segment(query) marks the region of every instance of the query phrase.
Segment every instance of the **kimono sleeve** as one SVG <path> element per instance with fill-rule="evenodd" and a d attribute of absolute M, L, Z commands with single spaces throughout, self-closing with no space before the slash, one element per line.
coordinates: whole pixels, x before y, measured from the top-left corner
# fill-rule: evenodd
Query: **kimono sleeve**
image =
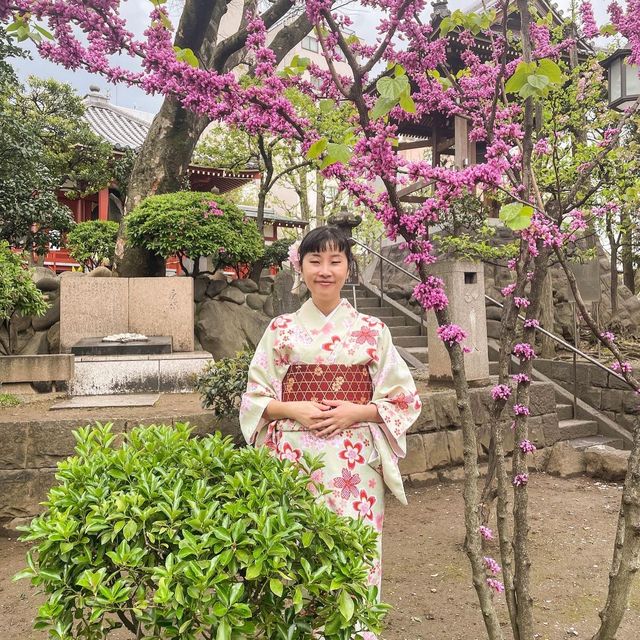
<path fill-rule="evenodd" d="M 392 342 L 392 338 L 389 329 L 384 325 L 377 346 L 377 359 L 370 364 L 370 372 L 373 382 L 374 390 L 372 402 L 376 405 L 383 422 L 379 426 L 383 432 L 394 454 L 400 458 L 406 457 L 406 433 L 421 413 L 421 402 L 408 366 L 399 354 Z"/>
<path fill-rule="evenodd" d="M 239 420 L 244 438 L 250 444 L 261 445 L 264 438 L 264 428 L 269 422 L 262 417 L 265 409 L 271 400 L 281 400 L 282 381 L 286 373 L 287 367 L 278 361 L 276 346 L 278 329 L 274 320 L 266 330 L 257 347 L 249 367 L 247 387 L 240 404 Z"/>

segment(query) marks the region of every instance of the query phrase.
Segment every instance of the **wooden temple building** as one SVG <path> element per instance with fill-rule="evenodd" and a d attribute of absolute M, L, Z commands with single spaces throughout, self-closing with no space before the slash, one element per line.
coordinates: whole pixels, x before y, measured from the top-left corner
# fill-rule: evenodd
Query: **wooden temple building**
<path fill-rule="evenodd" d="M 138 150 L 143 144 L 153 119 L 153 114 L 112 104 L 106 96 L 101 94 L 99 88 L 92 86 L 88 95 L 84 97 L 85 109 L 85 118 L 95 133 L 112 145 L 114 155 L 122 155 L 128 150 Z M 116 183 L 97 192 L 74 200 L 69 198 L 64 188 L 59 191 L 58 199 L 72 211 L 75 222 L 94 220 L 105 220 L 120 221 L 124 210 L 123 196 Z M 211 191 L 224 194 L 260 178 L 260 170 L 249 167 L 240 171 L 231 171 L 221 168 L 192 165 L 188 169 L 188 176 L 191 189 L 199 191 Z M 308 223 L 304 221 L 276 214 L 273 210 L 265 210 L 264 238 L 267 242 L 279 239 L 278 231 L 282 228 L 304 228 Z M 80 267 L 70 256 L 66 249 L 52 247 L 45 257 L 44 265 L 58 272 Z M 255 218 L 257 214 L 256 207 L 241 207 L 249 218 Z"/>

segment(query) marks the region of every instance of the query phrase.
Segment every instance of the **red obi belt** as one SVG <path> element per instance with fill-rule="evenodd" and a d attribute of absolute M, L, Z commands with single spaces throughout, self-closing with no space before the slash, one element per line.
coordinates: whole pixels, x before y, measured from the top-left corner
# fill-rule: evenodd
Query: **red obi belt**
<path fill-rule="evenodd" d="M 373 399 L 373 386 L 367 365 L 321 364 L 291 364 L 283 381 L 282 398 L 283 402 L 300 401 L 322 402 L 324 400 L 334 400 L 351 402 L 357 404 L 367 404 Z"/>

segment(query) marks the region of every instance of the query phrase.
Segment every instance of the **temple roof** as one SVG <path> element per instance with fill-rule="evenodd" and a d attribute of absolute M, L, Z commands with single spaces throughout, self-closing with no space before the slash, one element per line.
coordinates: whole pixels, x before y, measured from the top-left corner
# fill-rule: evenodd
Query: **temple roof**
<path fill-rule="evenodd" d="M 122 151 L 126 149 L 138 149 L 142 146 L 154 117 L 151 113 L 121 107 L 110 103 L 108 97 L 101 94 L 98 87 L 90 86 L 90 93 L 84 97 L 85 112 L 84 116 L 94 132 L 112 145 L 115 150 Z"/>

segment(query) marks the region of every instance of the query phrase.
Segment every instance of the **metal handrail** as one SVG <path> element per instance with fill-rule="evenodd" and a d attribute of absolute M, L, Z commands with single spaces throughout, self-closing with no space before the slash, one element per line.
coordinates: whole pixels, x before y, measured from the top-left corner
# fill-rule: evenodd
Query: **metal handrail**
<path fill-rule="evenodd" d="M 541 327 L 536 327 L 537 331 L 550 338 L 560 345 L 564 348 L 583 358 L 627 385 L 634 389 L 634 387 L 621 375 L 604 365 L 596 359 L 581 351 L 561 338 Z M 381 254 L 354 238 L 353 239 L 354 243 L 358 244 L 359 246 L 372 253 L 385 262 L 407 275 L 414 280 L 420 282 L 420 278 L 396 264 Z M 503 304 L 485 294 L 485 299 L 500 308 L 505 308 Z M 526 320 L 525 316 L 518 315 L 518 319 L 522 321 Z M 381 294 L 382 292 L 382 282 L 381 284 Z"/>

